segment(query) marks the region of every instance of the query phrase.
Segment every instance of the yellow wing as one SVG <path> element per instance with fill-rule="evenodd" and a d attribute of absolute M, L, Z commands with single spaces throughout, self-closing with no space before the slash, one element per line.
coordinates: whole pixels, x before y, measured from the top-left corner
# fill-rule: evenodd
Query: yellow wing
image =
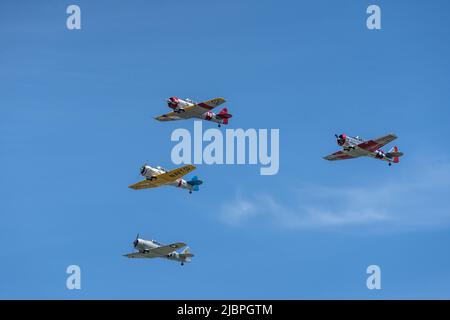
<path fill-rule="evenodd" d="M 204 102 L 198 103 L 188 107 L 183 108 L 183 111 L 179 112 L 171 112 L 154 118 L 160 121 L 171 121 L 184 119 L 188 119 L 194 117 L 199 117 L 206 112 L 211 110 L 227 101 L 223 98 L 215 98 Z"/>
<path fill-rule="evenodd" d="M 196 167 L 192 165 L 185 165 L 185 166 L 175 169 L 156 176 L 153 180 L 144 180 L 129 186 L 131 188 L 135 190 L 158 187 L 173 182 L 187 174 L 196 169 Z"/>
<path fill-rule="evenodd" d="M 136 190 L 159 187 L 165 184 L 165 183 L 156 179 L 157 180 L 144 180 L 134 184 L 130 185 L 129 188 Z"/>

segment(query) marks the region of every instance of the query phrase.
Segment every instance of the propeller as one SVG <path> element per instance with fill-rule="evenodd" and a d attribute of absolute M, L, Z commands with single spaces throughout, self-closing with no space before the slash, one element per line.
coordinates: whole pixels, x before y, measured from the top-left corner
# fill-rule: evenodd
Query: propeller
<path fill-rule="evenodd" d="M 146 166 L 148 166 L 148 162 L 147 159 L 141 167 L 140 172 L 141 177 L 143 174 L 144 176 Z"/>
<path fill-rule="evenodd" d="M 135 248 L 136 248 L 138 244 L 139 234 L 140 233 L 138 233 L 135 240 L 134 240 L 133 244 Z"/>
<path fill-rule="evenodd" d="M 346 140 L 346 136 L 345 134 L 341 134 L 339 135 L 335 134 L 336 140 L 337 138 L 337 143 L 342 146 L 343 145 L 344 145 Z"/>

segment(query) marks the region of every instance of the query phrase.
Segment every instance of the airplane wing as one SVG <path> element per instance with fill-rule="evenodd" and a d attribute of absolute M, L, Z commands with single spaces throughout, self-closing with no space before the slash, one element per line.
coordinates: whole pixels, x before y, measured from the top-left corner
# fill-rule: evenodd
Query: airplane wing
<path fill-rule="evenodd" d="M 135 190 L 158 187 L 175 181 L 180 178 L 194 170 L 196 167 L 192 165 L 185 165 L 185 166 L 178 168 L 172 170 L 164 173 L 157 176 L 152 180 L 144 180 L 134 184 L 133 184 L 128 187 Z"/>
<path fill-rule="evenodd" d="M 141 252 L 136 252 L 123 255 L 128 258 L 155 258 L 160 256 L 157 254 L 153 254 L 150 250 L 150 252 L 143 253 Z"/>
<path fill-rule="evenodd" d="M 333 161 L 337 160 L 341 160 L 350 159 L 358 157 L 359 156 L 353 156 L 343 152 L 344 151 L 338 151 L 323 158 L 326 160 Z"/>
<path fill-rule="evenodd" d="M 171 121 L 184 119 L 188 119 L 194 117 L 199 117 L 206 112 L 211 110 L 227 101 L 223 98 L 215 98 L 204 102 L 198 103 L 188 107 L 185 107 L 182 112 L 171 112 L 154 118 L 160 121 Z"/>
<path fill-rule="evenodd" d="M 183 115 L 179 113 L 173 112 L 169 112 L 171 113 L 164 114 L 160 116 L 154 118 L 157 120 L 162 121 L 173 121 L 186 119 L 188 118 L 182 117 Z"/>
<path fill-rule="evenodd" d="M 129 188 L 136 190 L 151 188 L 153 188 L 161 186 L 165 184 L 163 181 L 159 180 L 155 179 L 157 180 L 143 180 L 137 183 L 130 185 Z"/>
<path fill-rule="evenodd" d="M 153 249 L 152 249 L 147 252 L 137 252 L 126 254 L 123 256 L 130 258 L 154 258 L 158 257 L 165 256 L 177 250 L 186 246 L 186 244 L 184 243 L 178 242 L 180 243 L 175 243 L 168 245 L 163 246 Z"/>
<path fill-rule="evenodd" d="M 186 246 L 186 244 L 184 243 L 178 242 L 180 243 L 175 243 L 168 245 L 163 246 L 150 250 L 149 254 L 150 253 L 155 254 L 162 256 L 168 255 L 169 254 L 176 250 L 177 250 Z"/>
<path fill-rule="evenodd" d="M 391 142 L 397 138 L 397 136 L 393 134 L 389 134 L 387 135 L 373 140 L 369 140 L 362 143 L 358 145 L 358 147 L 368 151 L 373 152 L 377 150 L 387 144 Z"/>

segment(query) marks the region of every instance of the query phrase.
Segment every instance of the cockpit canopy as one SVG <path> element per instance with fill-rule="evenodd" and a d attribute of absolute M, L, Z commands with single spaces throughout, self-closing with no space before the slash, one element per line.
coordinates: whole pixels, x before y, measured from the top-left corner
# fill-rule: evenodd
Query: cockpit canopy
<path fill-rule="evenodd" d="M 164 246 L 164 245 L 155 240 L 150 240 L 155 244 L 160 246 Z"/>

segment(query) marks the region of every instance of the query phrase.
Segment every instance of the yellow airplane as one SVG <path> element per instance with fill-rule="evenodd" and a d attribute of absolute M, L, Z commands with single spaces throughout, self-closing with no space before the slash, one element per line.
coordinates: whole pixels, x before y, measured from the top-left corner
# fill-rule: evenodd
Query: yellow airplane
<path fill-rule="evenodd" d="M 159 187 L 161 186 L 168 185 L 177 187 L 189 190 L 189 194 L 193 191 L 199 191 L 199 186 L 204 182 L 200 180 L 195 175 L 189 182 L 181 178 L 197 168 L 192 165 L 186 165 L 169 171 L 159 166 L 155 168 L 145 164 L 141 169 L 140 174 L 145 177 L 145 180 L 139 182 L 131 185 L 130 184 L 129 188 L 136 190 Z"/>

